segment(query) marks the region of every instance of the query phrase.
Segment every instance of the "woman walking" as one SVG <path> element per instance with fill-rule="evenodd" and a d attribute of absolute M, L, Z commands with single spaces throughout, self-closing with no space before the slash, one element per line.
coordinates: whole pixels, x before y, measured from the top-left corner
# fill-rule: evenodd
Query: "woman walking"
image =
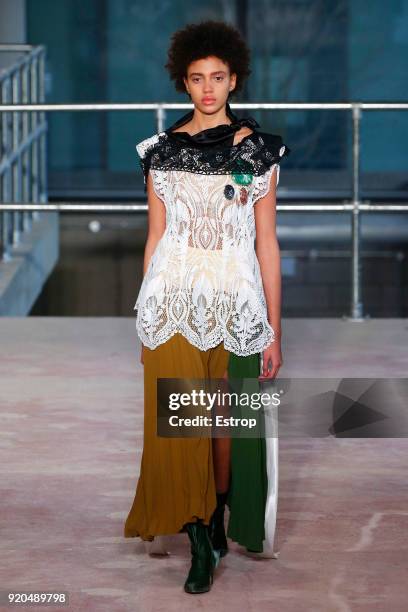
<path fill-rule="evenodd" d="M 259 125 L 252 116 L 238 119 L 227 103 L 233 92 L 239 91 L 249 73 L 249 49 L 237 30 L 222 22 L 208 21 L 187 26 L 173 35 L 166 66 L 178 91 L 187 92 L 195 107 L 169 128 L 142 141 L 136 147 L 141 160 L 148 200 L 149 228 L 144 257 L 144 278 L 135 306 L 137 311 L 136 328 L 142 343 L 142 362 L 144 366 L 144 442 L 140 473 L 134 501 L 125 523 L 124 537 L 138 537 L 151 542 L 156 536 L 187 532 L 191 543 L 192 562 L 184 587 L 187 593 L 203 593 L 211 588 L 214 569 L 228 550 L 227 535 L 249 550 L 262 553 L 267 539 L 267 515 L 274 517 L 270 501 L 276 502 L 276 486 L 271 489 L 270 464 L 264 439 L 239 439 L 200 437 L 180 438 L 157 436 L 157 378 L 220 379 L 228 376 L 274 378 L 282 363 L 280 310 L 281 288 L 279 248 L 275 231 L 276 197 L 280 160 L 290 151 L 279 136 L 258 131 Z M 230 516 L 227 534 L 224 525 L 225 503 L 229 506 Z"/>

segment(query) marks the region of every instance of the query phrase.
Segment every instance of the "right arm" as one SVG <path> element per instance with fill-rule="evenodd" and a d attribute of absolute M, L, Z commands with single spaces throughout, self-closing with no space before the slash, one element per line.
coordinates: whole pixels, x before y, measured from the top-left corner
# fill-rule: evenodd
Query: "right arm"
<path fill-rule="evenodd" d="M 156 247 L 166 228 L 166 210 L 163 202 L 155 192 L 151 172 L 149 172 L 147 180 L 148 220 L 148 233 L 144 251 L 143 276 L 145 275 L 151 259 Z M 143 345 L 142 343 L 141 358 L 141 363 L 144 364 L 143 353 Z"/>

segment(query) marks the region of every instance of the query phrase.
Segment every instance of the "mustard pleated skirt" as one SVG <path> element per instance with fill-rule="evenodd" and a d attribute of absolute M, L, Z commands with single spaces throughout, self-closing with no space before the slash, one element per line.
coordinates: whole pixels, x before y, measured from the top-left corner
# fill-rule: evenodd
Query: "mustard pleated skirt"
<path fill-rule="evenodd" d="M 211 437 L 193 438 L 167 438 L 157 436 L 157 378 L 222 378 L 227 373 L 230 354 L 224 347 L 223 343 L 206 351 L 201 351 L 189 343 L 183 335 L 177 333 L 164 343 L 153 350 L 144 347 L 144 441 L 140 472 L 133 504 L 125 522 L 124 537 L 139 537 L 143 540 L 153 541 L 155 535 L 168 535 L 182 532 L 186 523 L 201 519 L 207 526 L 216 507 L 216 492 L 213 462 L 212 441 Z"/>

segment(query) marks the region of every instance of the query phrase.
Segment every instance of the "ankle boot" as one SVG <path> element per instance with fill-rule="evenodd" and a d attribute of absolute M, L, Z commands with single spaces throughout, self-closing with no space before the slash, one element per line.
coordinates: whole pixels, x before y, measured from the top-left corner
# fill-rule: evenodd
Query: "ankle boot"
<path fill-rule="evenodd" d="M 219 557 L 224 557 L 228 552 L 228 546 L 225 532 L 224 519 L 225 504 L 228 493 L 217 493 L 217 506 L 211 518 L 209 526 L 209 533 L 213 548 L 216 553 L 218 553 Z"/>
<path fill-rule="evenodd" d="M 200 522 L 194 523 L 187 523 L 186 528 L 190 539 L 192 559 L 190 570 L 183 589 L 188 593 L 202 593 L 210 590 L 213 580 L 213 572 L 216 565 L 216 562 L 208 532 L 208 526 Z"/>

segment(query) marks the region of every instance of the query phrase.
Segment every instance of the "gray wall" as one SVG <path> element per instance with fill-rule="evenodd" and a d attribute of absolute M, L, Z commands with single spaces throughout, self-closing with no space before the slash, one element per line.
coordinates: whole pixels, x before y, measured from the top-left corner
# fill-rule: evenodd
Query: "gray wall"
<path fill-rule="evenodd" d="M 26 43 L 26 5 L 25 0 L 0 0 L 0 44 L 11 43 Z M 0 55 L 0 69 L 6 67 L 14 62 L 19 54 L 11 53 L 2 53 Z"/>

